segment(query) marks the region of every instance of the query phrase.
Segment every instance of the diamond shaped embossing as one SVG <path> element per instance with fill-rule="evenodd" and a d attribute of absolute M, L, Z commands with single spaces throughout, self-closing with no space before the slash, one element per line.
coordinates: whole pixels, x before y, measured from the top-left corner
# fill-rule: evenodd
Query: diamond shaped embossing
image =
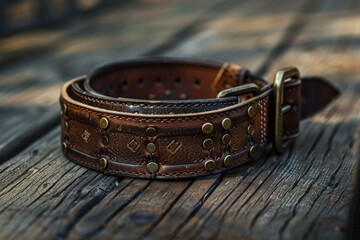
<path fill-rule="evenodd" d="M 82 134 L 82 137 L 85 142 L 88 142 L 91 136 L 91 133 L 86 130 L 84 130 Z"/>
<path fill-rule="evenodd" d="M 177 140 L 173 140 L 167 145 L 166 149 L 172 154 L 174 154 L 181 148 L 182 144 L 180 141 Z"/>
<path fill-rule="evenodd" d="M 127 145 L 127 146 L 132 152 L 136 152 L 137 148 L 138 149 L 140 145 L 135 139 L 132 139 Z"/>

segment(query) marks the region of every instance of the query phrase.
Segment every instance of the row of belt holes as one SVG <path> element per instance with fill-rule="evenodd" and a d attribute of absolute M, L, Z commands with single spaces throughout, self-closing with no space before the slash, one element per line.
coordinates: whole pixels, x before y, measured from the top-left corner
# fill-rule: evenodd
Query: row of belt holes
<path fill-rule="evenodd" d="M 201 84 L 201 80 L 199 79 L 195 79 L 194 81 L 194 85 L 195 87 L 199 87 Z M 128 85 L 128 82 L 126 78 L 122 83 L 122 87 L 123 89 L 127 89 Z M 157 77 L 155 80 L 155 81 L 157 84 L 161 84 L 162 83 L 162 79 L 161 77 Z M 182 78 L 178 77 L 174 79 L 176 84 L 180 84 L 181 83 L 181 79 Z M 138 83 L 140 86 L 143 85 L 144 81 L 143 77 L 138 80 Z M 113 85 L 111 84 L 109 84 L 108 87 L 108 91 L 111 93 L 113 89 Z M 103 90 L 102 88 L 101 90 Z"/>
<path fill-rule="evenodd" d="M 201 84 L 201 80 L 199 79 L 195 79 L 194 82 L 194 86 L 199 87 Z M 161 77 L 157 77 L 155 80 L 155 81 L 157 84 L 161 84 L 162 83 L 162 79 Z M 180 84 L 182 80 L 181 79 L 180 77 L 176 77 L 175 79 L 175 83 L 178 84 Z M 138 82 L 141 86 L 144 82 L 143 78 L 140 78 L 138 81 Z"/>

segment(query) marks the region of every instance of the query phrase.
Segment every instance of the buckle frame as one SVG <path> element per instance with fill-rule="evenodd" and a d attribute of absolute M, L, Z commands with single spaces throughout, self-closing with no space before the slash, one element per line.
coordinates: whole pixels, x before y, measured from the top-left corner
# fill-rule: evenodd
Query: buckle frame
<path fill-rule="evenodd" d="M 217 94 L 217 98 L 221 98 L 235 96 L 239 96 L 250 93 L 254 94 L 255 96 L 259 94 L 260 93 L 260 89 L 257 85 L 253 83 L 248 83 L 250 84 L 245 84 L 241 85 L 231 88 L 225 89 L 221 91 Z"/>
<path fill-rule="evenodd" d="M 273 147 L 275 151 L 279 154 L 283 152 L 284 148 L 283 147 L 283 115 L 291 110 L 291 105 L 283 105 L 283 92 L 285 80 L 290 79 L 300 78 L 299 70 L 295 67 L 290 66 L 282 69 L 276 72 L 274 79 L 273 85 L 274 115 L 274 140 Z"/>

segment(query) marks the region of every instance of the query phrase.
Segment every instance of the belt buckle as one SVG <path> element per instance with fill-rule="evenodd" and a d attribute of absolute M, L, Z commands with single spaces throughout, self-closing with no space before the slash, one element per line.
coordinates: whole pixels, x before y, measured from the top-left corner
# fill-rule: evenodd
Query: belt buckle
<path fill-rule="evenodd" d="M 248 83 L 250 84 L 246 84 L 238 86 L 231 88 L 225 89 L 221 91 L 217 94 L 217 98 L 221 98 L 235 96 L 239 96 L 250 93 L 254 94 L 255 96 L 259 94 L 260 90 L 260 89 L 257 85 L 253 83 Z"/>
<path fill-rule="evenodd" d="M 282 69 L 281 69 L 275 74 L 273 86 L 274 110 L 274 146 L 273 144 L 274 149 L 278 154 L 282 153 L 284 149 L 283 146 L 283 115 L 291 110 L 291 105 L 283 105 L 283 92 L 285 80 L 290 79 L 299 78 L 300 76 L 299 70 L 295 67 L 287 67 Z"/>

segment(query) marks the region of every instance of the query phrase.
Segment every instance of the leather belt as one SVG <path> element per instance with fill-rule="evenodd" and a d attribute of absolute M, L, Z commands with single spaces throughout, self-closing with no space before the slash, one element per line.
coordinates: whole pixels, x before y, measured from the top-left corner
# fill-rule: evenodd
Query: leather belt
<path fill-rule="evenodd" d="M 258 158 L 267 147 L 272 146 L 279 154 L 283 149 L 284 142 L 299 136 L 299 124 L 300 120 L 313 114 L 322 108 L 338 95 L 337 89 L 321 78 L 311 77 L 300 79 L 298 70 L 292 66 L 278 71 L 272 84 L 256 76 L 246 69 L 233 64 L 170 58 L 147 58 L 137 60 L 111 63 L 97 68 L 86 77 L 79 77 L 63 84 L 60 99 L 61 107 L 62 145 L 66 156 L 75 162 L 90 168 L 116 175 L 147 178 L 186 178 L 218 173 L 238 166 Z"/>

